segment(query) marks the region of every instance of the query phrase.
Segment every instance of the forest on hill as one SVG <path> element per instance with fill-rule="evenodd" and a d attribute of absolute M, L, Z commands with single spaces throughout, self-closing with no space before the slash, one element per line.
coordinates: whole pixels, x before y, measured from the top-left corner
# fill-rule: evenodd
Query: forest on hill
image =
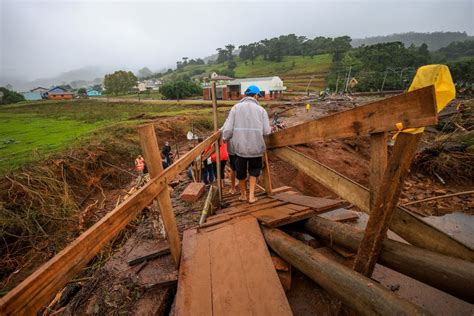
<path fill-rule="evenodd" d="M 434 51 L 446 46 L 453 42 L 464 41 L 469 39 L 473 40 L 474 36 L 470 36 L 465 32 L 433 32 L 429 33 L 413 32 L 409 32 L 405 33 L 399 33 L 383 36 L 377 36 L 360 39 L 353 39 L 351 43 L 353 47 L 359 47 L 363 45 L 372 45 L 381 43 L 398 42 L 402 42 L 407 47 L 412 46 L 410 45 L 421 46 L 424 42 L 430 51 Z"/>

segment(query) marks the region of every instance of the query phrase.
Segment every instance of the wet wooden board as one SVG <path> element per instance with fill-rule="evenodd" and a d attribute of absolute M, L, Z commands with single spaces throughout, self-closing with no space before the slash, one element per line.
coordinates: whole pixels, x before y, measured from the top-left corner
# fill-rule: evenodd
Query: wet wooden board
<path fill-rule="evenodd" d="M 344 222 L 357 220 L 359 217 L 358 213 L 353 211 L 342 208 L 340 208 L 324 214 L 320 215 L 322 217 L 333 221 L 340 222 Z"/>
<path fill-rule="evenodd" d="M 338 208 L 345 203 L 344 201 L 324 198 L 322 198 L 302 195 L 292 194 L 286 193 L 280 193 L 273 196 L 272 197 L 279 200 L 303 206 L 309 207 L 315 210 L 316 212 L 320 213 Z"/>
<path fill-rule="evenodd" d="M 183 240 L 182 257 L 179 275 L 175 309 L 176 315 L 293 315 L 263 237 L 257 221 L 254 217 L 246 216 L 223 223 L 221 227 L 211 231 L 199 230 L 188 230 L 184 233 Z"/>

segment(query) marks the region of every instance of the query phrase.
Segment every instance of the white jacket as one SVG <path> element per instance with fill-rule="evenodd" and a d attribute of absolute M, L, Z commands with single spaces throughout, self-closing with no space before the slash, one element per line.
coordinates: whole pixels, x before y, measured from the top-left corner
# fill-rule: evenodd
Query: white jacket
<path fill-rule="evenodd" d="M 264 108 L 260 106 L 257 100 L 251 97 L 245 97 L 238 103 L 233 106 L 225 123 L 221 129 L 223 139 L 229 141 L 232 153 L 238 156 L 248 158 L 259 157 L 263 156 L 266 148 L 263 136 L 270 134 L 271 130 L 268 115 Z"/>

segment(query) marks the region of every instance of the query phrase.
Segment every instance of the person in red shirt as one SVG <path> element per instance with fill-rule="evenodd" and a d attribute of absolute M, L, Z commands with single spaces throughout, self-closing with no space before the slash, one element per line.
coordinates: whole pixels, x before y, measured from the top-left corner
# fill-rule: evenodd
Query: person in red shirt
<path fill-rule="evenodd" d="M 220 139 L 220 151 L 219 149 L 220 154 L 221 184 L 222 189 L 224 186 L 225 170 L 225 166 L 229 157 L 229 155 L 227 149 L 227 144 Z M 215 176 L 217 180 L 217 171 L 216 154 L 214 151 L 211 156 L 212 163 Z"/>

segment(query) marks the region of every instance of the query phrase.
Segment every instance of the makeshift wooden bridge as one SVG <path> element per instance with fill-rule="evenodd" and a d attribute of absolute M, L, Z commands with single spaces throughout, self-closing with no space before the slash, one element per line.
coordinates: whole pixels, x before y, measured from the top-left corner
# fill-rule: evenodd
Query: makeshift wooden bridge
<path fill-rule="evenodd" d="M 216 131 L 169 167 L 163 170 L 154 127 L 148 124 L 139 128 L 140 140 L 145 159 L 148 163 L 151 180 L 127 200 L 119 205 L 0 300 L 0 314 L 11 315 L 34 314 L 44 306 L 109 242 L 150 203 L 157 200 L 173 258 L 179 271 L 176 311 L 176 315 L 245 314 L 291 314 L 290 308 L 269 257 L 269 248 L 346 305 L 361 314 L 424 314 L 423 309 L 397 296 L 369 279 L 377 262 L 469 302 L 474 303 L 474 253 L 473 249 L 430 225 L 404 208 L 397 205 L 402 186 L 420 138 L 420 134 L 399 133 L 390 157 L 387 153 L 387 132 L 436 124 L 437 116 L 434 86 L 420 89 L 298 125 L 275 133 L 266 138 L 268 153 L 288 163 L 334 192 L 342 199 L 370 215 L 364 235 L 359 235 L 343 226 L 334 226 L 333 221 L 326 222 L 316 215 L 324 209 L 324 203 L 341 203 L 319 200 L 320 211 L 314 200 L 273 189 L 267 163 L 261 178 L 266 193 L 261 193 L 260 200 L 253 205 L 239 203 L 234 197 L 223 197 L 232 204 L 198 228 L 185 231 L 183 241 L 180 240 L 167 184 L 189 166 L 210 144 L 217 144 L 221 132 Z M 364 187 L 293 148 L 287 147 L 320 140 L 350 137 L 370 136 L 371 154 L 369 188 Z M 311 233 L 358 251 L 353 270 L 324 257 L 318 251 L 290 237 L 276 227 L 303 220 L 303 226 Z M 410 244 L 399 245 L 385 237 L 389 228 Z"/>

